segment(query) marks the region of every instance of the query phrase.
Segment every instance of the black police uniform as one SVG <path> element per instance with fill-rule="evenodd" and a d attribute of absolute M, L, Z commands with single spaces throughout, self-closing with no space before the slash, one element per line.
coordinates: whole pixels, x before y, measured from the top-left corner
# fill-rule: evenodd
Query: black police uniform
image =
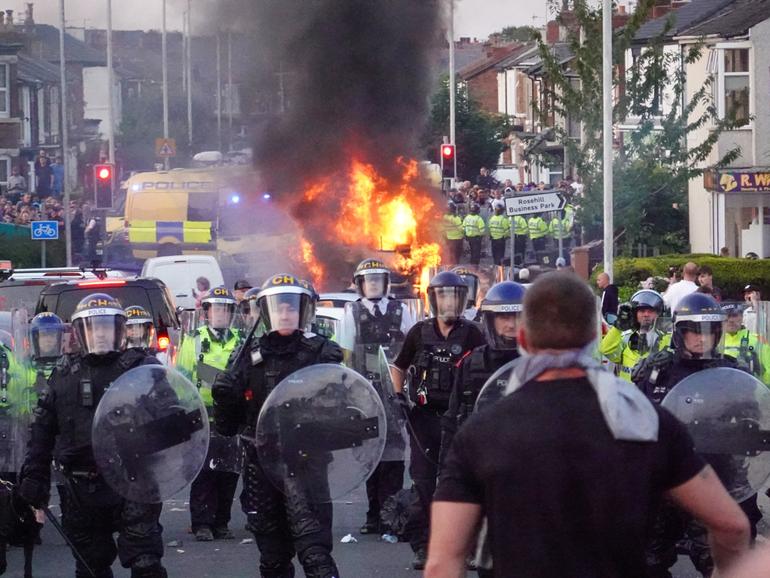
<path fill-rule="evenodd" d="M 449 407 L 444 417 L 441 447 L 441 464 L 449 449 L 455 433 L 473 412 L 477 398 L 483 387 L 492 375 L 505 364 L 519 357 L 518 351 L 514 349 L 508 350 L 495 349 L 486 344 L 476 348 L 459 361 L 449 402 Z"/>
<path fill-rule="evenodd" d="M 20 496 L 29 503 L 41 507 L 48 503 L 49 497 L 52 456 L 61 468 L 66 484 L 58 486 L 62 511 L 62 524 L 65 532 L 99 578 L 112 577 L 111 566 L 117 554 L 123 567 L 131 568 L 132 578 L 165 578 L 167 574 L 160 562 L 163 555 L 162 527 L 159 522 L 162 504 L 145 504 L 127 500 L 114 492 L 99 474 L 92 451 L 91 430 L 95 411 L 106 389 L 125 372 L 140 365 L 160 364 L 155 358 L 140 350 L 132 349 L 122 353 L 116 352 L 98 356 L 67 355 L 62 358 L 55 368 L 35 410 L 25 461 L 20 474 Z M 76 577 L 91 576 L 80 562 L 76 560 Z M 117 547 L 112 535 L 118 531 Z"/>
<path fill-rule="evenodd" d="M 308 578 L 330 578 L 340 576 L 332 556 L 332 503 L 311 503 L 302 496 L 285 496 L 275 488 L 261 467 L 256 450 L 251 444 L 247 444 L 241 499 L 242 507 L 247 516 L 247 529 L 253 533 L 261 554 L 260 569 L 262 578 L 290 578 L 294 576 L 292 558 L 296 554 Z M 342 350 L 337 344 L 321 336 L 296 331 L 290 336 L 281 336 L 275 331 L 262 336 L 241 358 L 237 365 L 228 364 L 229 369 L 219 375 L 212 389 L 214 404 L 214 424 L 219 434 L 231 436 L 243 431 L 254 432 L 260 409 L 269 394 L 285 377 L 306 366 L 322 363 L 340 363 L 343 358 Z"/>
<path fill-rule="evenodd" d="M 426 549 L 429 532 L 429 514 L 432 497 L 436 487 L 441 440 L 442 416 L 448 411 L 456 364 L 467 352 L 484 343 L 484 337 L 476 324 L 463 319 L 456 320 L 446 339 L 441 335 L 436 318 L 432 318 L 417 323 L 409 330 L 401 352 L 394 363 L 401 370 L 410 373 L 409 395 L 414 406 L 409 413 L 409 429 L 411 445 L 410 473 L 418 497 L 410 509 L 406 531 L 414 552 Z"/>
<path fill-rule="evenodd" d="M 353 356 L 353 368 L 371 381 L 385 403 L 390 403 L 387 398 L 387 392 L 382 391 L 380 371 L 384 368 L 370 367 L 375 362 L 380 347 L 382 347 L 389 361 L 393 360 L 405 338 L 401 329 L 403 314 L 402 304 L 398 301 L 388 299 L 385 314 L 380 309 L 380 300 L 371 300 L 374 305 L 372 313 L 360 300 L 351 304 L 351 313 L 355 322 L 356 334 Z M 387 499 L 402 489 L 405 468 L 404 461 L 405 441 L 401 434 L 401 426 L 394 418 L 393 411 L 385 411 L 388 418 L 386 451 L 394 455 L 385 455 L 366 482 L 368 509 L 366 516 L 366 530 L 376 531 L 379 527 L 381 509 Z M 393 459 L 397 453 L 401 459 Z"/>
<path fill-rule="evenodd" d="M 708 543 L 708 537 L 706 529 L 672 504 L 664 504 L 655 521 L 646 555 L 649 578 L 670 578 L 669 569 L 676 563 L 678 548 L 687 553 L 696 569 L 707 577 L 713 569 L 713 564 Z M 654 404 L 660 404 L 671 389 L 685 378 L 697 372 L 713 368 L 724 367 L 741 369 L 734 357 L 722 356 L 709 359 L 694 359 L 681 357 L 670 349 L 664 349 L 649 356 L 638 364 L 632 374 L 632 379 Z M 756 495 L 739 504 L 746 514 L 751 524 L 752 537 L 756 536 L 756 525 L 762 516 L 757 505 Z M 709 456 L 709 462 L 720 457 Z"/>

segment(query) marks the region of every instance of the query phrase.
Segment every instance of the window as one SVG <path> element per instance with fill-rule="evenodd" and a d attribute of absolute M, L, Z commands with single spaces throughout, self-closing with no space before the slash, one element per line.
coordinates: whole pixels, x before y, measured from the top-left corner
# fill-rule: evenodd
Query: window
<path fill-rule="evenodd" d="M 721 62 L 720 93 L 720 111 L 723 117 L 733 117 L 739 127 L 750 123 L 751 108 L 750 91 L 751 87 L 750 64 L 750 49 L 746 47 L 725 47 L 723 51 L 723 57 Z"/>
<path fill-rule="evenodd" d="M 10 117 L 10 93 L 9 64 L 0 64 L 0 117 Z"/>
<path fill-rule="evenodd" d="M 0 183 L 5 184 L 7 183 L 10 173 L 11 161 L 10 157 L 6 156 L 0 156 Z"/>

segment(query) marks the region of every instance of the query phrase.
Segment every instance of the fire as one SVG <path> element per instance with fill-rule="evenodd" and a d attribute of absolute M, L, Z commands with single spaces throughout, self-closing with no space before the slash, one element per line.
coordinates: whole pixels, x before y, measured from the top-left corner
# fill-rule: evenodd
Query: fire
<path fill-rule="evenodd" d="M 323 217 L 334 219 L 322 228 L 330 234 L 322 241 L 359 249 L 363 253 L 380 252 L 393 252 L 392 266 L 400 272 L 411 275 L 419 273 L 421 277 L 429 276 L 429 269 L 437 267 L 441 263 L 440 246 L 431 241 L 432 228 L 435 224 L 435 204 L 428 192 L 420 189 L 416 183 L 419 173 L 417 161 L 399 159 L 400 177 L 391 180 L 378 173 L 372 165 L 353 159 L 339 190 L 329 188 L 334 180 L 329 178 L 306 189 L 302 197 L 303 204 L 318 207 L 325 196 L 337 200 L 340 204 L 336 211 L 325 210 Z M 323 282 L 326 270 L 316 257 L 316 249 L 322 249 L 317 239 L 314 246 L 308 241 L 302 240 L 302 260 L 308 267 L 317 286 Z M 421 279 L 420 286 L 426 288 L 428 284 Z"/>
<path fill-rule="evenodd" d="M 315 256 L 313 245 L 304 238 L 300 240 L 301 255 L 302 261 L 307 267 L 311 275 L 314 285 L 318 285 L 325 276 L 325 271 L 322 265 Z"/>

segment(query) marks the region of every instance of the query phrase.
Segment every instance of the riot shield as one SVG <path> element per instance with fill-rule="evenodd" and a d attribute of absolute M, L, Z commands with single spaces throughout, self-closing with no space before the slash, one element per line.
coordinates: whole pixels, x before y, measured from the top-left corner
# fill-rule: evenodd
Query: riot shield
<path fill-rule="evenodd" d="M 208 453 L 204 467 L 215 471 L 220 471 L 240 473 L 242 469 L 244 457 L 244 450 L 240 436 L 222 436 L 211 429 L 210 434 Z"/>
<path fill-rule="evenodd" d="M 207 454 L 209 439 L 209 425 L 206 410 L 195 386 L 179 372 L 161 365 L 144 365 L 130 370 L 117 379 L 106 391 L 97 408 L 92 427 L 93 453 L 100 472 L 108 484 L 120 495 L 130 500 L 145 503 L 158 503 L 174 495 L 188 485 L 197 475 L 204 463 Z"/>
<path fill-rule="evenodd" d="M 405 410 L 399 402 L 392 379 L 388 359 L 383 348 L 381 346 L 378 353 L 379 375 L 379 381 L 372 383 L 380 396 L 385 412 L 387 429 L 385 446 L 382 457 L 382 461 L 403 461 L 405 457 L 406 443 L 406 417 Z"/>
<path fill-rule="evenodd" d="M 274 485 L 287 496 L 316 503 L 326 503 L 345 495 L 365 481 L 379 463 L 385 446 L 386 420 L 384 408 L 377 392 L 365 378 L 351 369 L 335 364 L 319 364 L 300 369 L 284 379 L 268 396 L 260 412 L 256 430 L 256 447 L 261 467 Z"/>
<path fill-rule="evenodd" d="M 710 463 L 734 499 L 740 502 L 750 497 L 758 491 L 770 477 L 770 392 L 764 384 L 747 372 L 736 369 L 723 367 L 701 371 L 689 376 L 677 384 L 664 398 L 662 405 L 676 416 L 687 428 L 694 441 L 696 451 Z"/>
<path fill-rule="evenodd" d="M 19 472 L 22 463 L 29 435 L 29 426 L 36 401 L 32 386 L 28 342 L 28 327 L 26 311 L 16 310 L 11 313 L 11 325 L 8 332 L 11 336 L 10 347 L 0 348 L 0 472 Z"/>
<path fill-rule="evenodd" d="M 475 403 L 474 411 L 478 411 L 490 406 L 504 397 L 506 388 L 509 382 L 514 369 L 517 363 L 521 358 L 517 358 L 507 363 L 501 367 L 489 378 L 480 391 Z"/>

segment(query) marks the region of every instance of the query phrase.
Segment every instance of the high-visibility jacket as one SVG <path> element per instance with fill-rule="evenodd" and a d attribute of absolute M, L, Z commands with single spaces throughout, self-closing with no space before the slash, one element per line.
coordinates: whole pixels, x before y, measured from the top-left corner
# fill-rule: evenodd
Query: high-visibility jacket
<path fill-rule="evenodd" d="M 630 329 L 622 332 L 613 325 L 602 339 L 599 348 L 600 353 L 619 367 L 619 376 L 630 382 L 632 371 L 638 362 L 652 353 L 662 350 L 670 345 L 671 335 L 654 329 L 656 337 L 651 347 L 647 347 L 646 336 L 635 330 Z"/>
<path fill-rule="evenodd" d="M 724 354 L 734 357 L 740 365 L 745 367 L 766 384 L 770 386 L 770 346 L 760 340 L 757 334 L 750 331 L 746 328 L 742 328 L 734 333 L 725 333 L 723 349 Z"/>
<path fill-rule="evenodd" d="M 128 238 L 130 243 L 137 244 L 156 244 L 161 243 L 202 245 L 212 243 L 212 235 L 211 231 L 212 223 L 208 221 L 158 221 L 134 220 L 129 223 L 128 230 Z"/>
<path fill-rule="evenodd" d="M 545 220 L 541 217 L 536 215 L 528 219 L 529 234 L 532 239 L 538 239 L 544 237 L 548 234 L 549 230 L 548 225 Z"/>
<path fill-rule="evenodd" d="M 447 240 L 458 240 L 463 238 L 463 221 L 459 216 L 447 213 L 443 217 L 443 223 L 444 233 Z"/>
<path fill-rule="evenodd" d="M 37 400 L 28 378 L 27 372 L 22 364 L 17 359 L 13 351 L 4 345 L 0 343 L 0 366 L 5 366 L 6 372 L 5 384 L 0 384 L 0 426 L 4 431 L 8 431 L 8 419 L 31 414 L 35 407 Z"/>
<path fill-rule="evenodd" d="M 490 239 L 497 240 L 510 237 L 511 230 L 510 225 L 510 221 L 508 217 L 503 215 L 493 215 L 489 220 L 488 224 Z"/>
<path fill-rule="evenodd" d="M 555 240 L 560 238 L 565 239 L 571 236 L 572 222 L 568 219 L 555 217 L 551 219 L 549 226 L 549 233 Z M 561 231 L 558 229 L 561 225 Z"/>
<path fill-rule="evenodd" d="M 518 215 L 513 217 L 513 223 L 514 235 L 519 236 L 529 236 L 529 226 L 527 220 L 522 215 Z"/>
<path fill-rule="evenodd" d="M 468 214 L 463 221 L 463 227 L 466 238 L 477 237 L 482 236 L 485 232 L 486 228 L 484 220 L 480 215 Z"/>
<path fill-rule="evenodd" d="M 240 345 L 242 338 L 241 332 L 237 330 L 228 330 L 224 340 L 218 339 L 206 325 L 195 330 L 192 335 L 184 339 L 180 348 L 176 362 L 176 368 L 198 387 L 202 399 L 208 408 L 213 407 L 211 388 L 213 381 L 205 379 L 204 374 L 211 371 L 203 365 L 219 370 L 225 371 L 231 354 Z"/>

